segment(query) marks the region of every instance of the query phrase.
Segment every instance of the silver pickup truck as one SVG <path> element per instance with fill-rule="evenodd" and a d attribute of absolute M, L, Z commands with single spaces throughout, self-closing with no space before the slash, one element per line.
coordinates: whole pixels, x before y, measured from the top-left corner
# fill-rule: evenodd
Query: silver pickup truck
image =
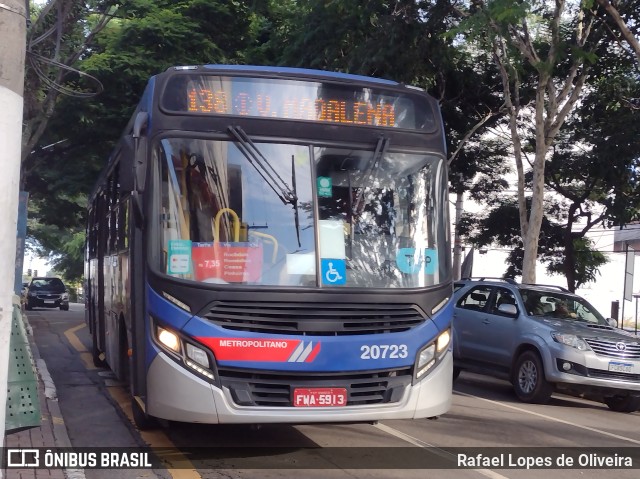
<path fill-rule="evenodd" d="M 632 412 L 640 409 L 640 338 L 618 328 L 615 320 L 605 318 L 584 299 L 561 287 L 523 284 L 510 280 L 488 279 L 469 279 L 456 282 L 454 297 L 453 343 L 454 355 L 454 380 L 462 369 L 506 378 L 512 383 L 517 396 L 524 402 L 546 403 L 554 390 L 600 400 L 615 412 Z"/>

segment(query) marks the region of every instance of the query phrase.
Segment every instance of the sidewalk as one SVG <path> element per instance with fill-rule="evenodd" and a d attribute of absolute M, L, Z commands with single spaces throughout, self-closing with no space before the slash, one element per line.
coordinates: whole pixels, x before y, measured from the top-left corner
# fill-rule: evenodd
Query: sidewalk
<path fill-rule="evenodd" d="M 33 340 L 33 334 L 27 318 L 23 316 L 24 323 L 26 328 L 29 342 L 34 361 L 37 367 L 38 390 L 41 412 L 41 422 L 39 427 L 33 427 L 15 432 L 9 432 L 5 438 L 5 448 L 71 447 L 67 431 L 59 406 L 56 395 L 55 387 L 44 362 L 40 357 L 38 349 Z M 2 477 L 9 479 L 85 479 L 84 471 L 76 469 L 44 469 L 26 468 L 24 469 L 5 469 L 2 473 Z"/>

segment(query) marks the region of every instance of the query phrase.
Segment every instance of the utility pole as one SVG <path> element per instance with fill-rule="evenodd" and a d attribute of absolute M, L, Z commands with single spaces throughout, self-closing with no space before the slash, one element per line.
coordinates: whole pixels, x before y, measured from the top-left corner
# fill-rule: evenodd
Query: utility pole
<path fill-rule="evenodd" d="M 6 411 L 9 347 L 13 310 L 14 280 L 17 222 L 19 191 L 22 128 L 27 16 L 26 0 L 0 0 L 0 113 L 0 166 L 2 170 L 0 177 L 0 261 L 0 428 L 2 433 L 0 437 L 0 446 L 4 445 Z"/>

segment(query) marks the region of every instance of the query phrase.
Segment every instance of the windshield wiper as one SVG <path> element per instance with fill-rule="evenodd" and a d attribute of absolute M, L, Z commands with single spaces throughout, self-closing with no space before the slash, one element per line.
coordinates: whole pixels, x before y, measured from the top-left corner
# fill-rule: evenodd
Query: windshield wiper
<path fill-rule="evenodd" d="M 228 130 L 237 141 L 237 146 L 249 162 L 276 194 L 284 204 L 296 204 L 298 199 L 295 192 L 279 175 L 267 159 L 260 151 L 255 144 L 242 128 L 238 126 L 229 126 Z"/>
<path fill-rule="evenodd" d="M 281 177 L 251 139 L 241 127 L 232 125 L 227 128 L 231 134 L 236 140 L 236 144 L 241 152 L 252 166 L 285 205 L 289 204 L 292 205 L 294 212 L 294 217 L 298 246 L 301 247 L 299 218 L 298 199 L 296 189 L 295 162 L 295 158 L 292 154 L 291 163 L 291 168 L 293 188 L 289 187 L 285 180 Z"/>

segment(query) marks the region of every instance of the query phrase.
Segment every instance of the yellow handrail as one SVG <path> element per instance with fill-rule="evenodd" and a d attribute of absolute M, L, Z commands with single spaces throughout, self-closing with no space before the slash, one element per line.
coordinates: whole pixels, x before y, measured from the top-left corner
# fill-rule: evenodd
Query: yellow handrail
<path fill-rule="evenodd" d="M 214 241 L 217 242 L 219 241 L 220 219 L 224 213 L 229 213 L 233 218 L 233 225 L 234 241 L 239 243 L 240 235 L 240 220 L 236 212 L 230 208 L 222 208 L 216 215 L 214 225 Z"/>
<path fill-rule="evenodd" d="M 273 245 L 272 263 L 275 263 L 277 258 L 278 246 L 278 242 L 274 236 L 268 234 L 255 231 L 252 231 L 251 234 L 254 235 L 261 237 L 268 241 L 272 241 Z"/>

